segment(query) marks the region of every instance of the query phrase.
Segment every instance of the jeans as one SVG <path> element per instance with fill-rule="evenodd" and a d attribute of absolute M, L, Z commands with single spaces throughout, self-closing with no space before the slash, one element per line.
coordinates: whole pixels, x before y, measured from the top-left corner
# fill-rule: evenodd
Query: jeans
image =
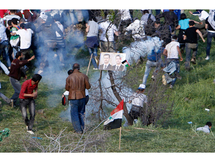
<path fill-rule="evenodd" d="M 34 122 L 35 114 L 35 102 L 33 98 L 29 98 L 31 99 L 20 99 L 20 107 L 23 119 L 24 119 L 26 126 L 28 126 L 28 130 L 32 130 Z M 27 112 L 27 108 L 29 105 L 30 120 L 28 119 Z"/>
<path fill-rule="evenodd" d="M 206 56 L 210 56 L 210 51 L 211 47 L 212 37 L 213 37 L 215 41 L 215 33 L 209 32 L 208 31 L 207 38 L 207 43 L 206 52 Z"/>
<path fill-rule="evenodd" d="M 95 60 L 95 56 L 97 56 L 97 48 L 88 48 L 90 55 L 90 57 L 92 53 L 93 54 L 92 59 L 92 63 L 94 67 L 94 68 L 98 68 L 98 67 Z"/>
<path fill-rule="evenodd" d="M 6 41 L 8 40 L 4 41 L 1 43 L 0 44 L 0 55 L 2 51 L 3 52 L 3 56 L 4 56 L 7 63 L 7 67 L 10 67 L 11 65 L 11 63 L 9 55 L 9 48 L 10 46 L 8 41 Z"/>
<path fill-rule="evenodd" d="M 17 100 L 18 99 L 21 88 L 21 85 L 19 81 L 18 80 L 11 77 L 9 77 L 10 82 L 15 92 L 11 98 L 12 99 L 13 99 L 15 105 Z"/>
<path fill-rule="evenodd" d="M 86 104 L 85 100 L 87 99 L 83 98 L 81 99 L 79 99 L 69 100 L 70 104 L 70 111 L 72 123 L 74 130 L 79 133 L 82 133 L 84 128 L 84 123 L 85 107 L 85 102 Z"/>
<path fill-rule="evenodd" d="M 172 61 L 176 63 L 176 71 L 174 72 L 179 73 L 180 70 L 179 59 L 167 59 L 167 62 L 168 64 Z M 177 77 L 175 77 L 171 83 L 171 84 L 173 87 L 177 79 Z"/>
<path fill-rule="evenodd" d="M 186 58 L 185 67 L 188 68 L 190 67 L 190 63 L 191 53 L 191 49 L 193 51 L 192 56 L 192 58 L 196 59 L 198 44 L 196 43 L 187 43 L 185 44 L 186 50 Z"/>
<path fill-rule="evenodd" d="M 155 71 L 154 69 L 154 74 L 159 68 L 158 63 L 160 62 L 155 62 L 148 60 L 147 60 L 145 68 L 145 72 L 143 78 L 143 84 L 146 85 L 147 79 L 149 74 L 151 70 L 151 67 L 156 67 Z"/>

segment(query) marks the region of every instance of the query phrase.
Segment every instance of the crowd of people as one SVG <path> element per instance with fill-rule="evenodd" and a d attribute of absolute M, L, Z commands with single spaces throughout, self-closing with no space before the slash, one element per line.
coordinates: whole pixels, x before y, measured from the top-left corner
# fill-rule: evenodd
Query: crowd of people
<path fill-rule="evenodd" d="M 186 70 L 190 70 L 190 62 L 196 65 L 198 42 L 199 36 L 204 43 L 207 36 L 206 60 L 210 60 L 210 52 L 212 37 L 215 37 L 215 10 L 210 10 L 208 14 L 205 10 L 196 10 L 196 12 L 190 12 L 190 14 L 199 16 L 200 22 L 188 19 L 183 10 L 156 10 L 156 15 L 154 16 L 151 10 L 145 9 L 141 9 L 142 17 L 139 19 L 133 17 L 133 10 L 124 9 L 118 10 L 115 14 L 120 16 L 119 22 L 115 24 L 111 20 L 111 16 L 108 12 L 108 10 L 104 10 L 104 17 L 99 10 L 31 10 L 27 9 L 23 10 L 0 10 L 0 52 L 3 57 L 5 64 L 0 61 L 0 67 L 9 77 L 10 82 L 15 92 L 11 98 L 10 102 L 16 107 L 19 96 L 23 98 L 22 88 L 19 81 L 22 76 L 26 78 L 26 71 L 32 66 L 31 61 L 35 59 L 35 64 L 39 65 L 41 70 L 38 75 L 51 64 L 57 63 L 64 67 L 67 55 L 67 48 L 70 48 L 70 43 L 66 42 L 66 39 L 73 30 L 78 27 L 77 24 L 80 23 L 84 28 L 86 39 L 85 44 L 89 50 L 89 54 L 92 58 L 93 69 L 98 71 L 98 57 L 97 53 L 99 47 L 101 52 L 117 52 L 115 41 L 116 37 L 125 36 L 131 34 L 132 40 L 135 41 L 145 40 L 147 36 L 158 37 L 163 41 L 161 48 L 156 52 L 152 50 L 152 54 L 148 55 L 143 80 L 140 87 L 140 93 L 144 92 L 146 85 L 148 76 L 152 67 L 156 67 L 152 76 L 154 78 L 159 69 L 163 69 L 167 73 L 163 77 L 163 84 L 170 84 L 171 89 L 179 76 L 179 61 L 183 61 L 182 53 L 186 50 L 185 66 Z M 72 100 L 71 105 L 79 105 L 83 107 L 86 101 L 81 101 L 85 96 L 85 89 L 89 89 L 90 85 L 87 78 L 79 72 L 80 67 L 79 64 L 73 64 L 74 72 L 67 77 L 66 88 L 69 92 L 69 100 Z M 31 98 L 36 96 L 33 92 L 41 78 L 37 76 L 32 78 L 28 83 L 31 87 Z M 74 92 L 71 83 L 81 79 L 80 83 L 87 82 L 88 86 L 79 85 L 82 87 L 80 92 Z M 21 105 L 23 116 L 27 126 L 29 121 L 25 116 L 26 108 L 22 99 L 20 105 Z M 81 125 L 74 124 L 74 128 L 81 133 L 84 126 L 81 118 Z M 34 107 L 30 107 L 31 109 L 30 113 L 33 121 L 35 114 Z M 142 108 L 142 103 L 147 101 L 145 95 L 139 103 Z M 32 122 L 27 128 L 32 134 Z M 78 107 L 74 110 L 76 117 L 80 107 Z M 162 55 L 166 57 L 166 62 L 163 62 Z M 135 114 L 131 112 L 131 117 L 136 118 Z M 83 114 L 85 110 L 83 108 L 79 110 Z M 73 122 L 79 118 L 72 117 Z M 30 105 L 35 102 L 25 102 Z M 160 22 L 163 17 L 165 22 Z M 105 55 L 108 60 L 108 53 Z M 191 50 L 193 52 L 191 59 Z"/>

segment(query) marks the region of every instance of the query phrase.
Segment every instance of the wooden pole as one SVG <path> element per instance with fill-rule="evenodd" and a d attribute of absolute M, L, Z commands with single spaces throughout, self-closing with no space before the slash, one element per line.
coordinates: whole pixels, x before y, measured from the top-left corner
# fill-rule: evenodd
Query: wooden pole
<path fill-rule="evenodd" d="M 119 138 L 119 149 L 120 151 L 121 139 L 121 128 L 120 126 Z"/>
<path fill-rule="evenodd" d="M 93 53 L 92 53 L 89 61 L 87 70 L 86 75 L 88 75 L 88 73 L 90 66 L 91 61 Z"/>

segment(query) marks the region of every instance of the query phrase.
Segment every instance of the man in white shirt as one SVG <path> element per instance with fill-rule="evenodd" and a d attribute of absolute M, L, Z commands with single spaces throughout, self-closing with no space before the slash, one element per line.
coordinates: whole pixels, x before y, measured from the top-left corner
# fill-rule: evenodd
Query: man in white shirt
<path fill-rule="evenodd" d="M 25 24 L 23 23 L 21 24 L 20 25 L 20 29 L 17 31 L 11 34 L 14 35 L 19 35 L 20 37 L 20 49 L 22 52 L 25 60 L 26 59 L 27 59 L 31 56 L 29 55 L 31 43 L 33 31 L 29 28 L 27 29 L 25 28 Z"/>
<path fill-rule="evenodd" d="M 119 13 L 121 17 L 119 28 L 119 31 L 122 32 L 123 32 L 124 28 L 128 26 L 130 23 L 131 25 L 132 20 L 131 15 L 129 9 L 121 9 L 120 8 Z"/>
<path fill-rule="evenodd" d="M 135 40 L 140 40 L 144 38 L 145 37 L 144 24 L 143 26 L 144 22 L 138 19 L 134 19 L 136 20 L 128 26 L 125 30 L 126 31 L 133 31 L 132 32 L 132 38 Z M 125 34 L 126 36 L 127 32 Z"/>
<path fill-rule="evenodd" d="M 173 87 L 177 79 L 177 76 L 180 77 L 179 74 L 180 67 L 179 64 L 179 55 L 180 57 L 180 61 L 183 61 L 182 55 L 180 51 L 179 45 L 180 45 L 178 41 L 177 43 L 177 36 L 175 35 L 173 35 L 172 40 L 171 42 L 167 44 L 163 52 L 164 55 L 167 56 L 167 62 L 168 66 L 171 62 L 174 62 L 176 65 L 176 70 L 175 72 L 176 76 L 172 82 L 171 83 L 170 88 L 174 88 Z"/>
<path fill-rule="evenodd" d="M 109 16 L 107 16 L 107 20 L 103 22 L 102 21 L 99 25 L 99 30 L 101 33 L 99 38 L 100 40 L 100 47 L 102 52 L 115 52 L 114 35 L 119 36 L 118 30 L 116 26 L 108 20 Z M 109 49 L 108 46 L 108 41 L 109 43 Z"/>
<path fill-rule="evenodd" d="M 195 130 L 197 131 L 201 131 L 206 133 L 210 133 L 210 130 L 212 126 L 212 123 L 211 122 L 207 122 L 205 126 L 204 127 L 200 127 Z"/>

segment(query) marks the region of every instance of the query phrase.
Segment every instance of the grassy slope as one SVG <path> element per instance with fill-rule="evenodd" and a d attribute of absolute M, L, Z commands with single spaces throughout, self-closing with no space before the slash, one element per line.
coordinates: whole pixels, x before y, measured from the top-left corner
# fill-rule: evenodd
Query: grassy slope
<path fill-rule="evenodd" d="M 214 152 L 214 137 L 213 133 L 208 135 L 201 133 L 196 133 L 194 129 L 198 126 L 203 126 L 208 121 L 215 122 L 214 117 L 215 112 L 214 106 L 215 102 L 214 97 L 214 86 L 213 82 L 215 69 L 214 64 L 215 59 L 211 57 L 210 61 L 204 61 L 206 44 L 200 43 L 198 49 L 198 57 L 197 64 L 193 66 L 192 71 L 188 72 L 184 70 L 184 60 L 181 64 L 181 72 L 182 80 L 178 80 L 173 90 L 167 90 L 175 101 L 174 110 L 171 117 L 163 127 L 142 127 L 140 124 L 132 127 L 122 128 L 122 133 L 121 150 L 118 149 L 118 140 L 119 130 L 117 129 L 111 131 L 112 135 L 106 145 L 107 152 Z M 72 133 L 73 129 L 71 123 L 62 121 L 59 117 L 59 113 L 65 109 L 60 103 L 60 93 L 56 99 L 57 105 L 52 107 L 48 106 L 46 102 L 51 94 L 53 89 L 46 87 L 48 86 L 40 83 L 38 99 L 36 101 L 36 110 L 45 109 L 44 115 L 40 114 L 36 115 L 34 127 L 36 131 L 36 136 L 42 137 L 41 143 L 45 143 L 46 139 L 43 133 L 50 134 L 58 134 L 59 131 L 67 127 L 65 133 Z M 25 126 L 19 108 L 12 108 L 3 102 L 3 106 L 0 112 L 0 129 L 9 128 L 11 132 L 9 137 L 0 142 L 0 152 L 23 152 L 25 151 L 22 144 L 22 140 L 29 136 L 26 132 Z M 5 74 L 0 74 L 0 78 L 2 85 L 1 91 L 10 98 L 13 93 L 13 89 L 9 82 L 9 78 Z M 138 77 L 140 82 L 141 82 L 144 71 L 145 62 L 139 70 Z M 215 44 L 213 41 L 211 50 L 211 54 L 213 57 Z M 190 121 L 194 122 L 192 126 L 186 122 Z M 203 109 L 210 108 L 209 113 Z M 32 149 L 33 152 L 40 151 L 36 149 Z M 30 78 L 30 74 L 28 74 L 28 78 Z M 149 85 L 150 83 L 150 75 L 149 77 Z M 212 131 L 215 129 L 212 126 Z"/>

